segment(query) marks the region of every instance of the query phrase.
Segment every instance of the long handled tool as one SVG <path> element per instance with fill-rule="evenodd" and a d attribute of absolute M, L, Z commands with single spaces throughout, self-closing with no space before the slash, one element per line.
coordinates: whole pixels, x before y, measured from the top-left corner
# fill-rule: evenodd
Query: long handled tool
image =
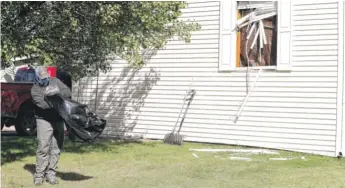
<path fill-rule="evenodd" d="M 183 104 L 180 110 L 180 112 L 177 119 L 174 127 L 171 133 L 166 134 L 164 138 L 164 143 L 168 144 L 179 145 L 183 145 L 183 140 L 185 136 L 181 135 L 180 132 L 184 119 L 189 108 L 190 104 L 193 99 L 196 92 L 195 90 L 191 89 L 189 89 L 186 93 L 186 94 L 183 100 Z M 179 122 L 180 117 L 185 105 L 186 101 L 189 101 L 185 110 L 182 118 L 180 124 L 178 131 L 175 134 L 175 130 L 177 126 L 178 120 Z"/>

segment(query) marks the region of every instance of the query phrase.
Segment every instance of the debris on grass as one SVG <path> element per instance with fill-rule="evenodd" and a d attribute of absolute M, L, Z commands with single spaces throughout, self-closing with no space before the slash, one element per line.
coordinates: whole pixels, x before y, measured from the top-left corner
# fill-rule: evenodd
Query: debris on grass
<path fill-rule="evenodd" d="M 229 157 L 224 157 L 216 155 L 215 157 L 214 155 L 215 158 L 223 160 L 227 160 L 228 158 Z"/>
<path fill-rule="evenodd" d="M 243 161 L 252 161 L 252 159 L 251 158 L 239 157 L 228 157 L 232 160 L 236 160 Z"/>
<path fill-rule="evenodd" d="M 205 148 L 201 149 L 189 149 L 189 151 L 193 151 L 192 153 L 195 158 L 199 158 L 198 157 L 195 152 L 208 152 L 217 154 L 214 157 L 218 159 L 226 160 L 227 159 L 241 161 L 270 161 L 286 161 L 296 159 L 300 159 L 305 161 L 307 160 L 304 156 L 296 157 L 288 156 L 290 157 L 285 157 L 281 156 L 279 151 L 275 150 L 263 149 L 243 149 L 239 148 L 235 149 L 220 149 Z M 261 159 L 252 158 L 253 156 L 251 155 L 260 155 L 260 154 L 264 155 L 268 155 L 264 159 L 259 160 Z M 218 154 L 223 152 L 225 153 L 229 153 L 228 156 L 230 157 L 222 157 Z M 275 157 L 269 156 L 270 155 L 279 155 L 279 157 L 273 158 Z"/>
<path fill-rule="evenodd" d="M 197 157 L 199 156 L 194 153 L 191 154 L 196 158 L 199 158 Z"/>
<path fill-rule="evenodd" d="M 264 149 L 190 149 L 190 151 L 208 152 L 226 152 L 239 153 L 243 153 L 260 154 L 265 154 L 278 155 L 279 153 L 279 151 L 270 150 Z"/>
<path fill-rule="evenodd" d="M 269 158 L 269 160 L 281 161 L 285 161 L 295 159 L 301 159 L 305 161 L 306 161 L 306 158 L 303 156 L 299 157 L 287 157 L 283 158 L 285 157 L 273 158 Z"/>
<path fill-rule="evenodd" d="M 269 158 L 269 160 L 279 161 L 283 161 L 295 159 L 293 158 L 285 158 L 281 157 L 279 158 Z"/>

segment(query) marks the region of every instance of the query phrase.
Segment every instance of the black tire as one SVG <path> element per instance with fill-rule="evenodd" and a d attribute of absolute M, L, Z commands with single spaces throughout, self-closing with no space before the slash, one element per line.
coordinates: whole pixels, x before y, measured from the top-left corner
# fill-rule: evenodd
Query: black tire
<path fill-rule="evenodd" d="M 2 130 L 4 126 L 4 122 L 1 122 L 1 130 Z"/>
<path fill-rule="evenodd" d="M 34 104 L 30 101 L 29 101 L 24 104 L 21 107 L 19 111 L 15 125 L 16 132 L 21 136 L 36 136 L 37 132 L 37 128 L 36 121 L 34 113 Z"/>

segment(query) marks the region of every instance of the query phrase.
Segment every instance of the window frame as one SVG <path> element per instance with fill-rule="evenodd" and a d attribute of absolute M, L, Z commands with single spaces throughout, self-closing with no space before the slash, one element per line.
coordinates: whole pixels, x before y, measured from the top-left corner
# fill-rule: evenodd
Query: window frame
<path fill-rule="evenodd" d="M 243 68 L 247 69 L 247 66 L 241 66 L 240 56 L 241 52 L 241 44 L 243 41 L 241 40 L 241 36 L 242 34 L 240 30 L 238 32 L 237 30 L 236 48 L 236 68 L 239 69 Z M 277 65 L 277 60 L 278 60 L 277 56 L 278 44 L 277 46 L 278 42 L 277 39 L 274 44 L 276 47 L 275 51 L 276 51 L 275 57 L 276 57 L 274 61 L 275 61 L 275 65 L 254 66 L 249 66 L 250 69 L 259 69 L 272 70 L 276 69 Z M 241 19 L 241 15 L 240 10 L 244 10 L 238 8 L 239 6 L 239 1 L 236 1 L 236 5 L 237 19 Z M 276 22 L 274 27 L 277 29 L 278 29 L 278 15 L 277 13 L 277 18 L 275 22 Z M 278 35 L 278 32 L 275 34 Z M 247 0 L 246 2 L 248 2 Z"/>
<path fill-rule="evenodd" d="M 219 49 L 219 55 L 218 72 L 229 72 L 245 70 L 250 69 L 255 69 L 272 70 L 281 72 L 285 71 L 289 72 L 292 71 L 291 52 L 291 26 L 292 28 L 291 19 L 291 0 L 277 1 L 277 46 L 276 65 L 272 66 L 264 66 L 242 67 L 237 67 L 237 42 L 233 42 L 237 37 L 238 32 L 236 31 L 234 22 L 236 22 L 238 15 L 237 0 L 224 0 L 220 2 L 220 6 Z M 236 58 L 231 56 L 235 54 Z"/>

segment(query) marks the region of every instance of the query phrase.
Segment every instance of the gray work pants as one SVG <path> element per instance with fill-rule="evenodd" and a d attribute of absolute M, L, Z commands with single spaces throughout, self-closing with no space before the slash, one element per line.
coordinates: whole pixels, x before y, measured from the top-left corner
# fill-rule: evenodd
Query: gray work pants
<path fill-rule="evenodd" d="M 59 159 L 60 151 L 62 149 L 64 138 L 64 125 L 62 121 L 58 122 L 49 122 L 45 120 L 41 119 L 36 119 L 37 125 L 37 133 L 38 145 L 36 155 L 36 166 L 35 179 L 40 179 L 45 177 L 49 178 L 50 177 L 55 177 L 57 164 Z"/>

